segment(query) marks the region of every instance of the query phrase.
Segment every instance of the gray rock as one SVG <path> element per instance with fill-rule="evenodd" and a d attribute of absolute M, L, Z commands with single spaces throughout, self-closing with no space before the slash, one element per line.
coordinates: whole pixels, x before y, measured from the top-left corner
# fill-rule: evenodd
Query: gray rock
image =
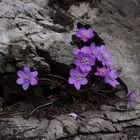
<path fill-rule="evenodd" d="M 113 111 L 106 111 L 86 112 L 80 115 L 77 120 L 76 120 L 72 118 L 67 115 L 63 115 L 56 117 L 52 120 L 43 119 L 39 119 L 31 117 L 28 119 L 26 119 L 19 115 L 3 117 L 0 118 L 1 125 L 0 126 L 0 137 L 5 139 L 12 139 L 10 138 L 19 139 L 23 139 L 50 140 L 62 139 L 73 140 L 86 140 L 84 139 L 92 140 L 97 139 L 106 140 L 113 139 L 118 140 L 139 139 L 140 137 L 140 110 L 126 111 L 122 112 L 115 110 Z"/>

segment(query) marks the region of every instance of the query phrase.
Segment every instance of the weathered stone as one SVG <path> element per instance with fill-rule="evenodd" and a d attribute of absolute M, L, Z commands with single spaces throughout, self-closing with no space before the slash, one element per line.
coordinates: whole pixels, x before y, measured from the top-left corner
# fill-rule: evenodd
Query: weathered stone
<path fill-rule="evenodd" d="M 16 138 L 25 139 L 34 139 L 38 140 L 41 139 L 45 140 L 68 139 L 74 140 L 97 139 L 105 140 L 112 139 L 119 140 L 123 139 L 126 140 L 130 138 L 131 139 L 140 138 L 140 132 L 139 134 L 140 126 L 140 111 L 138 110 L 120 112 L 120 111 L 115 110 L 113 111 L 102 111 L 90 112 L 86 112 L 78 116 L 77 120 L 76 120 L 72 118 L 67 115 L 63 115 L 56 117 L 55 118 L 51 120 L 43 119 L 39 119 L 31 117 L 28 119 L 26 119 L 19 115 L 8 117 L 9 116 L 1 117 L 0 120 L 1 123 L 0 128 L 0 137 L 6 139 L 12 139 L 10 138 L 18 139 Z"/>

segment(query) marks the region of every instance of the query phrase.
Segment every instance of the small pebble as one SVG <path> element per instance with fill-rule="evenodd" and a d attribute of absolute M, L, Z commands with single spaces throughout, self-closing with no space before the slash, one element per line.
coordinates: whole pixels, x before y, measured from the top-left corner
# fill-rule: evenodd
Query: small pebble
<path fill-rule="evenodd" d="M 70 113 L 69 116 L 70 117 L 76 120 L 78 116 L 76 113 Z"/>

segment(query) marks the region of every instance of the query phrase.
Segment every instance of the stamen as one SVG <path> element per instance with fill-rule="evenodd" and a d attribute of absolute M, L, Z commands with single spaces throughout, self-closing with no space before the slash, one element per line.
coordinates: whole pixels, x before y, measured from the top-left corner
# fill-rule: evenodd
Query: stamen
<path fill-rule="evenodd" d="M 82 63 L 84 64 L 88 64 L 88 59 L 84 57 L 83 59 L 82 57 Z"/>
<path fill-rule="evenodd" d="M 95 54 L 95 52 L 93 51 L 91 51 L 91 54 Z"/>
<path fill-rule="evenodd" d="M 86 31 L 84 34 L 85 39 L 86 38 L 90 37 L 89 36 L 89 35 Z"/>
<path fill-rule="evenodd" d="M 103 54 L 103 58 L 106 59 L 107 58 L 106 54 Z"/>
<path fill-rule="evenodd" d="M 76 79 L 80 79 L 81 75 L 79 74 L 77 74 L 75 75 Z"/>
<path fill-rule="evenodd" d="M 111 80 L 112 78 L 113 80 L 113 76 L 112 75 L 109 76 Z"/>
<path fill-rule="evenodd" d="M 30 78 L 29 77 L 29 76 L 25 75 L 27 76 L 24 77 L 27 82 Z"/>
<path fill-rule="evenodd" d="M 106 69 L 101 69 L 101 73 L 103 74 L 106 73 Z"/>

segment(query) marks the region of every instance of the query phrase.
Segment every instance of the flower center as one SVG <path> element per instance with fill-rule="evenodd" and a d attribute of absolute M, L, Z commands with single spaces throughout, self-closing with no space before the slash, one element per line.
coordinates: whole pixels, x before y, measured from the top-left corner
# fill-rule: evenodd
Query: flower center
<path fill-rule="evenodd" d="M 79 74 L 77 74 L 75 75 L 76 79 L 80 79 L 81 77 L 81 75 Z"/>
<path fill-rule="evenodd" d="M 113 76 L 112 75 L 109 76 L 111 80 L 112 78 L 113 80 Z"/>
<path fill-rule="evenodd" d="M 84 64 L 88 64 L 88 59 L 85 57 L 83 57 L 81 62 Z"/>
<path fill-rule="evenodd" d="M 103 58 L 106 59 L 107 58 L 106 54 L 103 54 Z"/>
<path fill-rule="evenodd" d="M 107 70 L 105 69 L 101 69 L 101 73 L 104 74 L 105 74 Z"/>
<path fill-rule="evenodd" d="M 85 39 L 86 38 L 90 37 L 89 36 L 89 35 L 86 31 L 84 34 Z"/>
<path fill-rule="evenodd" d="M 25 75 L 27 76 L 24 77 L 27 82 L 30 78 L 29 77 L 29 76 Z"/>
<path fill-rule="evenodd" d="M 91 54 L 93 54 L 94 56 L 95 53 L 92 49 Z"/>

